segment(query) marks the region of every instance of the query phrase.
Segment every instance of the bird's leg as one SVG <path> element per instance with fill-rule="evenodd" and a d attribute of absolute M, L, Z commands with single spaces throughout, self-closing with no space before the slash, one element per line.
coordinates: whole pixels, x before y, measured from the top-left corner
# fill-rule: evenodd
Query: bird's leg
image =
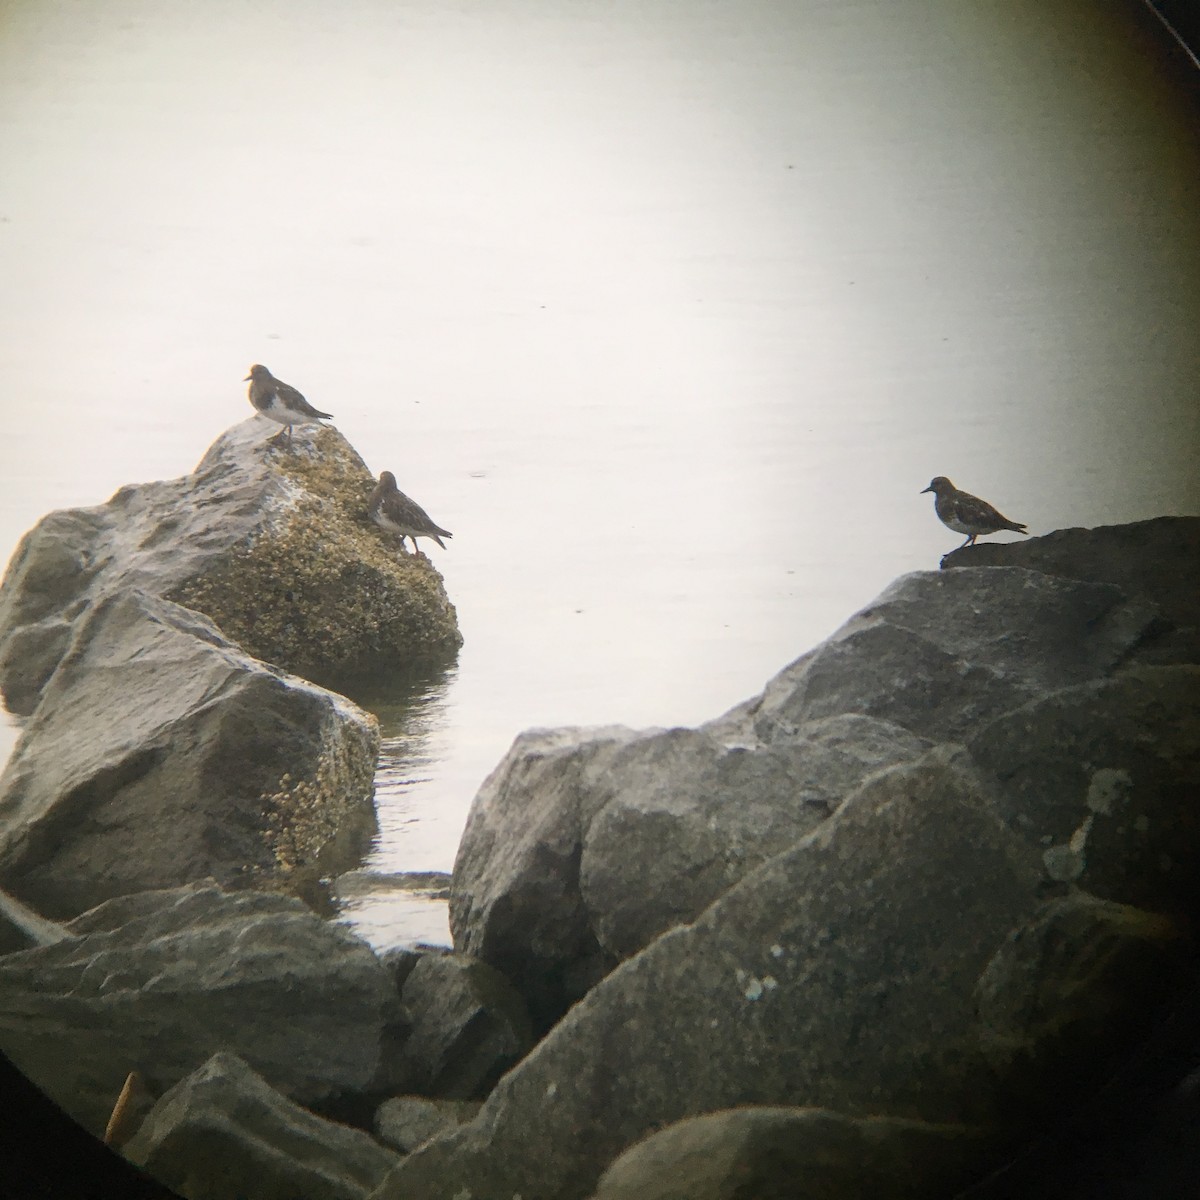
<path fill-rule="evenodd" d="M 969 535 L 965 541 L 958 547 L 955 549 L 961 549 L 966 547 L 974 543 L 976 535 Z"/>

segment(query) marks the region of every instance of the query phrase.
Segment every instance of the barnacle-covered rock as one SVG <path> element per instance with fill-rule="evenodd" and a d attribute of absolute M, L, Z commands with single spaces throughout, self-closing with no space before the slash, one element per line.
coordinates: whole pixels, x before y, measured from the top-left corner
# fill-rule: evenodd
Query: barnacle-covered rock
<path fill-rule="evenodd" d="M 227 430 L 186 478 L 125 487 L 104 506 L 52 513 L 23 539 L 0 589 L 0 688 L 10 709 L 30 716 L 0 785 L 0 883 L 48 915 L 66 917 L 113 896 L 206 878 L 311 891 L 314 878 L 357 862 L 375 824 L 371 793 L 379 730 L 373 717 L 309 680 L 331 683 L 452 655 L 462 641 L 440 577 L 425 556 L 405 554 L 367 520 L 371 474 L 343 436 L 328 428 L 297 438 L 291 451 L 269 445 L 258 417 Z"/>
<path fill-rule="evenodd" d="M 267 444 L 261 419 L 253 417 L 223 433 L 189 476 L 121 488 L 104 506 L 51 513 L 22 539 L 0 590 L 0 688 L 10 711 L 30 713 L 70 645 L 77 622 L 100 597 L 126 587 L 166 598 L 205 614 L 248 654 L 316 682 L 336 685 L 366 674 L 391 673 L 413 665 L 452 657 L 461 643 L 456 616 L 437 571 L 424 555 L 408 555 L 369 522 L 366 503 L 374 482 L 362 459 L 336 430 L 324 428 L 296 438 L 292 452 Z"/>
<path fill-rule="evenodd" d="M 420 663 L 450 659 L 461 644 L 455 610 L 447 597 L 440 574 L 425 555 L 407 554 L 369 521 L 366 505 L 375 481 L 359 456 L 337 430 L 322 427 L 311 442 L 311 452 L 264 451 L 251 450 L 251 465 L 265 464 L 283 486 L 282 502 L 271 507 L 265 521 L 225 553 L 173 589 L 171 599 L 205 613 L 250 653 L 314 681 L 337 684 L 362 676 L 392 673 Z M 206 456 L 196 473 L 240 465 L 244 452 L 232 429 Z"/>
<path fill-rule="evenodd" d="M 301 868 L 311 872 L 358 860 L 374 828 L 373 774 L 379 739 L 377 720 L 342 697 L 252 659 L 226 640 L 206 618 L 171 602 L 136 591 L 117 591 L 89 608 L 0 779 L 0 879 L 5 887 L 46 915 L 67 918 L 114 896 L 213 877 L 223 883 L 290 887 Z"/>

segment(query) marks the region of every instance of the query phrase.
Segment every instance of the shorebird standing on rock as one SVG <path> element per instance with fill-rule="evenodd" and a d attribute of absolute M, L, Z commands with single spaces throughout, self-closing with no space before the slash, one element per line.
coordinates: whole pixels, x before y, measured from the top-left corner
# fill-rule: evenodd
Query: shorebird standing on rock
<path fill-rule="evenodd" d="M 386 531 L 399 535 L 402 551 L 405 537 L 411 538 L 416 553 L 418 536 L 429 537 L 443 549 L 447 548 L 440 538 L 453 536 L 450 532 L 437 526 L 423 509 L 414 501 L 398 490 L 395 477 L 390 471 L 383 471 L 367 505 L 371 521 Z"/>
<path fill-rule="evenodd" d="M 958 533 L 967 535 L 966 541 L 958 549 L 973 544 L 978 536 L 1009 530 L 1024 534 L 1028 532 L 1025 524 L 1009 520 L 988 502 L 956 488 L 948 478 L 939 475 L 921 493 L 933 492 L 935 496 L 935 513 L 945 526 Z"/>
<path fill-rule="evenodd" d="M 273 377 L 268 369 L 259 363 L 251 366 L 245 381 L 249 381 L 248 397 L 255 409 L 262 415 L 286 427 L 287 443 L 291 448 L 292 425 L 311 423 L 330 418 L 332 414 L 322 412 L 313 407 L 297 389 Z M 277 441 L 285 435 L 282 429 L 271 441 Z"/>

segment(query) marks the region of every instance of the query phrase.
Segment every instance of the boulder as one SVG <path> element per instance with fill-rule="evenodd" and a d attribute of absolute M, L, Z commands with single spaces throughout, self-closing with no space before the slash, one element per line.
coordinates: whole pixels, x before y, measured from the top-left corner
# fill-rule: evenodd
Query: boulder
<path fill-rule="evenodd" d="M 303 1104 L 319 1104 L 373 1087 L 389 1028 L 398 1019 L 393 981 L 368 946 L 343 927 L 320 920 L 293 897 L 251 891 L 225 892 L 212 883 L 124 896 L 106 903 L 67 923 L 64 941 L 0 957 L 0 1049 L 81 1124 L 99 1137 L 129 1072 L 136 1070 L 154 1095 L 162 1093 L 222 1049 L 238 1054 L 276 1088 Z"/>
<path fill-rule="evenodd" d="M 496 969 L 465 956 L 423 952 L 410 967 L 395 964 L 404 975 L 400 994 L 402 1015 L 410 1029 L 389 1080 L 399 1090 L 447 1099 L 467 1100 L 483 1098 L 501 1076 L 530 1049 L 533 1039 L 528 1015 L 519 994 Z"/>
<path fill-rule="evenodd" d="M 941 741 L 959 740 L 978 725 L 1051 690 L 1106 676 L 1118 667 L 1160 619 L 1150 601 L 1130 598 L 1115 585 L 1067 579 L 1020 568 L 999 567 L 981 570 L 916 573 L 900 578 L 818 647 L 773 678 L 749 713 L 755 735 L 765 743 L 792 738 L 807 720 L 854 711 L 890 721 L 918 735 Z"/>
<path fill-rule="evenodd" d="M 318 682 L 336 683 L 363 674 L 391 673 L 419 663 L 451 658 L 462 640 L 439 573 L 424 555 L 405 555 L 367 518 L 366 505 L 374 481 L 357 453 L 334 428 L 299 431 L 293 452 L 267 445 L 267 424 L 254 416 L 223 433 L 188 477 L 121 488 L 105 506 L 51 513 L 21 540 L 0 589 L 0 687 L 10 710 L 29 714 L 71 644 L 77 623 L 106 593 L 132 589 L 175 600 L 208 616 L 248 654 Z"/>
<path fill-rule="evenodd" d="M 980 1045 L 1002 1088 L 1031 1124 L 1044 1124 L 1078 1097 L 1084 1083 L 1100 1084 L 1111 1076 L 1115 1063 L 1141 1037 L 1187 977 L 1188 941 L 1180 924 L 1172 919 L 1079 892 L 1047 903 L 1005 939 L 986 966 L 976 986 L 975 1001 L 981 1026 Z"/>
<path fill-rule="evenodd" d="M 884 766 L 917 758 L 930 743 L 892 724 L 853 714 L 811 722 L 791 743 L 768 746 L 725 741 L 706 730 L 677 729 L 636 733 L 626 729 L 533 731 L 522 735 L 478 794 L 460 845 L 451 891 L 451 924 L 456 946 L 501 968 L 527 996 L 538 1027 L 545 1029 L 609 969 L 673 926 L 694 919 L 716 898 L 779 849 L 795 843 L 826 818 L 863 778 Z"/>
<path fill-rule="evenodd" d="M 432 1139 L 467 1123 L 477 1115 L 481 1104 L 471 1101 L 437 1100 L 419 1096 L 406 1095 L 391 1098 L 380 1105 L 375 1118 L 374 1128 L 379 1138 L 386 1143 L 407 1154 Z"/>
<path fill-rule="evenodd" d="M 1134 652 L 1173 627 L 1147 595 L 1129 596 L 1113 583 L 1081 580 L 1013 567 L 917 573 L 899 580 L 821 645 L 770 680 L 762 695 L 699 729 L 637 732 L 622 728 L 543 730 L 523 734 L 482 787 L 472 807 L 456 860 L 451 896 L 451 925 L 456 947 L 500 968 L 524 994 L 538 1028 L 544 1030 L 610 969 L 674 924 L 690 921 L 758 864 L 795 843 L 823 820 L 871 773 L 913 759 L 934 743 L 965 741 L 987 724 L 1061 690 L 1106 678 L 1128 666 Z"/>
<path fill-rule="evenodd" d="M 1003 1139 L 1048 1114 L 1031 1097 L 1041 1086 L 1055 1114 L 1078 1106 L 1091 1083 L 1081 1060 L 1112 1061 L 1184 977 L 1200 902 L 1195 885 L 1200 858 L 1192 800 L 1200 784 L 1200 682 L 1191 636 L 1200 590 L 1175 590 L 1169 571 L 1137 576 L 1135 543 L 1114 536 L 1098 578 L 1008 564 L 908 576 L 768 684 L 763 694 L 698 730 L 544 730 L 524 735 L 475 798 L 450 896 L 456 944 L 507 970 L 547 1025 L 576 999 L 537 1047 L 500 1081 L 475 1120 L 416 1149 L 382 1184 L 374 1199 L 572 1200 L 589 1194 L 613 1158 L 658 1129 L 721 1109 L 788 1106 L 829 1109 L 851 1123 L 873 1118 L 980 1127 Z M 1155 530 L 1176 547 L 1200 521 Z M 1065 562 L 1074 563 L 1070 537 L 1057 541 Z"/>
<path fill-rule="evenodd" d="M 139 1131 L 123 1149 L 127 1157 L 189 1200 L 296 1200 L 359 1200 L 373 1189 L 400 1159 L 368 1134 L 319 1117 L 284 1097 L 234 1053 L 221 1051 L 166 1092 L 150 1112 Z"/>
<path fill-rule="evenodd" d="M 586 1197 L 612 1157 L 660 1126 L 708 1111 L 742 1105 L 821 1106 L 852 1116 L 887 1115 L 937 1123 L 986 1123 L 997 1117 L 997 1093 L 980 1045 L 970 996 L 995 947 L 1034 912 L 1041 871 L 1037 855 L 995 817 L 991 784 L 975 772 L 963 751 L 935 748 L 921 759 L 871 776 L 821 828 L 745 876 L 691 924 L 673 928 L 619 966 L 566 1015 L 522 1063 L 502 1079 L 474 1122 L 421 1148 L 396 1169 L 377 1193 L 378 1200 L 450 1200 L 465 1188 L 477 1200 Z"/>
<path fill-rule="evenodd" d="M 1200 666 L 1132 667 L 1111 678 L 1051 693 L 981 727 L 966 742 L 974 760 L 998 782 L 996 813 L 1040 851 L 1047 880 L 1078 885 L 1097 896 L 1154 910 L 1200 913 L 1196 868 L 1200 858 L 1200 815 L 1194 801 L 1200 773 Z"/>
<path fill-rule="evenodd" d="M 671 1125 L 625 1151 L 605 1172 L 591 1200 L 857 1200 L 864 1197 L 887 1197 L 891 1200 L 932 1200 L 953 1195 L 979 1173 L 979 1161 L 988 1148 L 988 1138 L 978 1130 L 959 1125 L 937 1125 L 880 1117 L 851 1118 L 820 1108 L 749 1107 L 706 1114 Z"/>
<path fill-rule="evenodd" d="M 49 917 L 68 917 L 123 893 L 173 886 L 211 876 L 225 883 L 283 874 L 325 858 L 351 858 L 374 830 L 373 773 L 378 744 L 377 721 L 341 697 L 258 662 L 227 641 L 207 619 L 178 605 L 135 590 L 105 593 L 77 622 L 69 653 L 55 671 L 0 780 L 0 882 Z"/>
<path fill-rule="evenodd" d="M 1200 651 L 1195 637 L 1200 621 L 1200 518 L 1189 516 L 1164 516 L 1122 525 L 1064 529 L 1019 542 L 997 543 L 980 542 L 948 553 L 943 560 L 943 568 L 1006 566 L 1025 568 L 1058 577 L 1113 584 L 1127 595 L 1147 598 L 1155 605 L 1166 623 L 1136 653 L 1142 661 L 1159 662 L 1159 637 L 1172 649 L 1174 662 L 1199 660 L 1178 655 Z M 1171 629 L 1190 634 L 1185 638 L 1174 638 Z"/>

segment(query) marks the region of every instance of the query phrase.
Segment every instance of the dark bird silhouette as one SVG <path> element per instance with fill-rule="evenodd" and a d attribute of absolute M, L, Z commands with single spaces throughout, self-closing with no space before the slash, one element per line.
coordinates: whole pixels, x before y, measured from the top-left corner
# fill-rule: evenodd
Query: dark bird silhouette
<path fill-rule="evenodd" d="M 931 492 L 935 493 L 935 512 L 942 523 L 955 532 L 967 535 L 966 541 L 957 550 L 974 543 L 978 536 L 994 533 L 1003 530 L 1010 530 L 1023 534 L 1028 532 L 1025 524 L 1012 521 L 1003 515 L 988 502 L 956 488 L 948 478 L 939 475 L 921 493 Z"/>
<path fill-rule="evenodd" d="M 414 553 L 417 549 L 417 537 L 422 536 L 433 539 L 442 549 L 447 548 L 440 538 L 453 536 L 450 532 L 437 526 L 423 509 L 413 500 L 398 490 L 395 477 L 390 471 L 383 471 L 367 505 L 371 520 L 386 531 L 399 535 L 402 550 L 405 537 L 412 538 Z"/>
<path fill-rule="evenodd" d="M 332 414 L 322 412 L 313 407 L 297 389 L 273 377 L 268 369 L 259 363 L 251 366 L 246 381 L 250 382 L 248 398 L 258 413 L 286 427 L 287 445 L 291 447 L 293 425 L 311 423 L 330 418 Z M 272 441 L 283 437 L 285 431 L 281 430 Z"/>

